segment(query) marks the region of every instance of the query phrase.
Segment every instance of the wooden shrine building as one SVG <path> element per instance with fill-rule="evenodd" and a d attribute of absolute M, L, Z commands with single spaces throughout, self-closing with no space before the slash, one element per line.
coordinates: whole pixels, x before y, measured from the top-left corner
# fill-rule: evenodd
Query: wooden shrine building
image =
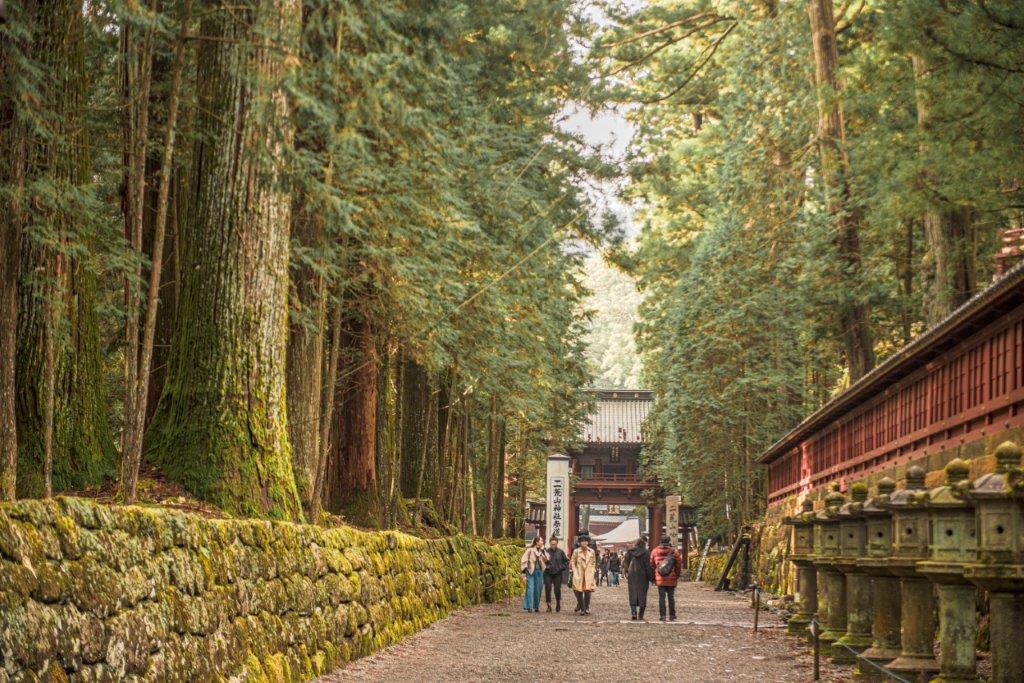
<path fill-rule="evenodd" d="M 1024 262 L 1011 269 L 992 284 L 804 420 L 757 459 L 768 468 L 768 502 L 770 508 L 816 492 L 835 480 L 844 491 L 851 481 L 884 474 L 899 479 L 908 465 L 919 464 L 927 471 L 940 470 L 952 457 L 973 458 L 989 453 L 999 442 L 1008 438 L 1020 439 L 1024 430 Z"/>
<path fill-rule="evenodd" d="M 657 481 L 643 476 L 640 471 L 640 457 L 644 445 L 643 424 L 653 401 L 653 392 L 646 390 L 630 389 L 626 390 L 595 390 L 595 408 L 584 424 L 580 436 L 582 447 L 578 450 L 569 452 L 571 472 L 573 476 L 572 509 L 568 522 L 568 539 L 574 539 L 579 528 L 580 506 L 586 504 L 602 504 L 626 506 L 648 506 L 648 529 L 657 542 L 664 524 L 664 496 Z"/>

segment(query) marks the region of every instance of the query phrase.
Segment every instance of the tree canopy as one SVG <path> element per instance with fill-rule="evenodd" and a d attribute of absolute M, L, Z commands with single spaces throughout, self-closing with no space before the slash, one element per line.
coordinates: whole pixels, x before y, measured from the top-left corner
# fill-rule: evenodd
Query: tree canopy
<path fill-rule="evenodd" d="M 512 531 L 509 510 L 521 505 L 546 443 L 574 438 L 589 374 L 584 357 L 583 245 L 615 241 L 614 230 L 590 220 L 591 208 L 575 182 L 582 174 L 607 172 L 578 139 L 556 126 L 556 113 L 587 89 L 587 70 L 573 58 L 575 36 L 590 29 L 567 0 L 464 2 L 456 0 L 247 0 L 241 4 L 190 0 L 144 3 L 37 0 L 13 5 L 0 30 L 0 115 L 3 307 L 18 332 L 0 337 L 2 479 L 5 497 L 96 487 L 115 479 L 125 500 L 136 499 L 138 474 L 163 476 L 229 513 L 313 520 L 325 509 L 373 526 L 423 521 L 485 533 Z"/>
<path fill-rule="evenodd" d="M 831 0 L 736 2 L 693 0 L 656 0 L 646 3 L 605 3 L 610 25 L 593 47 L 596 67 L 637 128 L 627 199 L 636 203 L 642 231 L 635 261 L 644 296 L 638 332 L 646 379 L 658 396 L 648 429 L 650 467 L 701 507 L 705 527 L 712 533 L 731 531 L 763 510 L 763 476 L 752 459 L 808 413 L 989 282 L 1000 229 L 1021 227 L 1024 128 L 1020 116 L 1021 3 L 941 3 L 871 0 L 834 7 Z"/>

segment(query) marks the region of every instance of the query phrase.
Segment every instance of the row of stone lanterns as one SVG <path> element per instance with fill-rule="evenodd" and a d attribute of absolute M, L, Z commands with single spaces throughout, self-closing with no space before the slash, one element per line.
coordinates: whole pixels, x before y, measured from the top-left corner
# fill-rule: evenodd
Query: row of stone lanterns
<path fill-rule="evenodd" d="M 975 650 L 978 624 L 976 606 L 978 587 L 989 592 L 992 682 L 1024 681 L 1024 644 L 1015 642 L 1024 623 L 1024 474 L 1021 469 L 1021 448 L 1007 441 L 996 450 L 996 471 L 969 482 L 969 463 L 956 458 L 945 467 L 946 483 L 926 491 L 924 471 L 918 467 L 908 467 L 904 488 L 897 491 L 892 479 L 881 479 L 872 498 L 864 482 L 851 484 L 849 501 L 833 486 L 817 513 L 806 500 L 802 513 L 786 520 L 792 527 L 792 560 L 797 569 L 800 592 L 797 609 L 787 625 L 791 634 L 806 635 L 815 617 L 824 629 L 818 635 L 834 663 L 856 663 L 856 674 L 868 678 L 877 677 L 883 668 L 910 680 L 977 681 Z M 939 657 L 935 657 L 936 606 L 938 610 Z"/>

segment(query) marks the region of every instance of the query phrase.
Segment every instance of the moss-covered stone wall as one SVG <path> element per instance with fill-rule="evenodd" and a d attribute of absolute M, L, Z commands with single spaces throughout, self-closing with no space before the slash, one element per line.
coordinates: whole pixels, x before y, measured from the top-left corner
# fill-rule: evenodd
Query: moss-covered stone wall
<path fill-rule="evenodd" d="M 460 537 L 426 540 L 395 532 L 367 533 L 349 528 L 331 528 L 256 520 L 217 520 L 158 508 L 105 506 L 73 497 L 46 501 L 28 500 L 0 505 L 0 682 L 46 680 L 116 681 L 127 680 L 205 681 L 209 680 L 304 681 L 396 641 L 462 606 L 520 594 L 519 547 Z"/>

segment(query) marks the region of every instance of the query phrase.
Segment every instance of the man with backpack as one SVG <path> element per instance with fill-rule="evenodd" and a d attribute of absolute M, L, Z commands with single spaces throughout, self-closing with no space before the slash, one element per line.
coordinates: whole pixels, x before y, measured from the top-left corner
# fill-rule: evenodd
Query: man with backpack
<path fill-rule="evenodd" d="M 676 608 L 674 594 L 675 589 L 681 574 L 682 560 L 680 552 L 671 545 L 671 540 L 668 535 L 663 535 L 660 540 L 660 545 L 651 552 L 650 561 L 659 595 L 659 613 L 661 622 L 666 620 L 666 599 L 668 603 L 668 615 L 669 621 L 676 621 Z"/>

